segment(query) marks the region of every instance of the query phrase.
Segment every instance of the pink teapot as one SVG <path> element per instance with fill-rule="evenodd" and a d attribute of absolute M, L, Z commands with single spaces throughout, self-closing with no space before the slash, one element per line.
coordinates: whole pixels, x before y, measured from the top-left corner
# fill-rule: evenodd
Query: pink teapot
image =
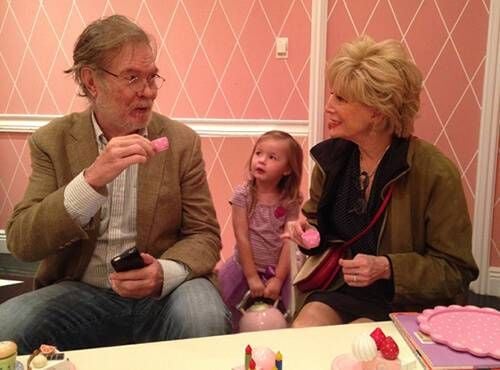
<path fill-rule="evenodd" d="M 285 316 L 277 307 L 279 300 L 278 298 L 272 305 L 259 300 L 255 301 L 251 306 L 245 309 L 248 304 L 250 296 L 250 291 L 247 291 L 242 300 L 237 307 L 242 314 L 242 316 L 239 322 L 239 328 L 240 332 L 245 332 L 267 330 L 287 328 L 287 322 Z"/>

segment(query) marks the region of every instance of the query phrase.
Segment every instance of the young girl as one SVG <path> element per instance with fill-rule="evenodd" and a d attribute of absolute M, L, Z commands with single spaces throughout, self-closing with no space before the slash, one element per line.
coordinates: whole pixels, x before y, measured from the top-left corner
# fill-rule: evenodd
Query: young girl
<path fill-rule="evenodd" d="M 222 296 L 233 315 L 233 329 L 237 330 L 241 314 L 236 307 L 249 289 L 252 297 L 261 297 L 277 300 L 280 296 L 286 309 L 289 303 L 290 291 L 289 271 L 290 265 L 289 248 L 280 237 L 287 221 L 298 219 L 302 199 L 299 188 L 301 183 L 303 156 L 301 147 L 293 137 L 283 131 L 270 131 L 263 134 L 256 142 L 249 160 L 248 170 L 249 180 L 236 188 L 231 200 L 233 228 L 236 240 L 235 254 L 228 259 L 219 271 L 219 282 Z"/>

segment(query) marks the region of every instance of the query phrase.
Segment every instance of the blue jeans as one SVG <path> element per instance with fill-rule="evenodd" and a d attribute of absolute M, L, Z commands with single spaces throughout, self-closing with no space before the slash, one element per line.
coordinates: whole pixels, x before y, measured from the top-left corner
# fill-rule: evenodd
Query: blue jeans
<path fill-rule="evenodd" d="M 161 299 L 146 298 L 142 299 L 123 298 L 110 289 L 101 289 L 77 281 L 65 281 L 13 298 L 0 305 L 0 340 L 12 340 L 17 343 L 19 354 L 29 354 L 43 343 L 57 346 L 61 351 L 96 347 L 226 334 L 231 332 L 230 316 L 216 288 L 206 278 L 197 278 L 183 283 L 167 296 Z"/>

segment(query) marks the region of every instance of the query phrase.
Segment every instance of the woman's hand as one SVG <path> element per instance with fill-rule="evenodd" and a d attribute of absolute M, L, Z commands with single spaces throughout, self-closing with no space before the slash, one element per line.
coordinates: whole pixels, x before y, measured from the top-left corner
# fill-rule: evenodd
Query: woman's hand
<path fill-rule="evenodd" d="M 265 298 L 269 298 L 275 300 L 279 298 L 281 290 L 283 283 L 283 281 L 275 276 L 270 279 L 266 282 L 266 286 L 264 292 L 264 296 Z"/>
<path fill-rule="evenodd" d="M 363 254 L 359 253 L 352 260 L 340 259 L 339 263 L 342 268 L 345 282 L 350 286 L 363 287 L 370 285 L 380 279 L 390 279 L 391 275 L 390 267 L 390 263 L 387 257 L 383 256 L 376 256 Z"/>
<path fill-rule="evenodd" d="M 261 279 L 258 275 L 252 277 L 247 279 L 247 283 L 248 283 L 252 298 L 253 297 L 260 297 L 264 296 L 265 286 Z"/>

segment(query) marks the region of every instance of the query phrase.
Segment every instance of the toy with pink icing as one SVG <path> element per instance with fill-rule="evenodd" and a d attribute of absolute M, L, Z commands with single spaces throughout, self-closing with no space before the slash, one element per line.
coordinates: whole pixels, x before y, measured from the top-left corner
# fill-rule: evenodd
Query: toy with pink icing
<path fill-rule="evenodd" d="M 303 247 L 307 249 L 309 249 L 314 248 L 318 246 L 320 242 L 320 236 L 319 232 L 315 229 L 311 228 L 307 230 L 302 234 Z"/>
<path fill-rule="evenodd" d="M 151 141 L 151 142 L 156 152 L 161 152 L 167 150 L 169 147 L 169 142 L 167 137 L 161 137 Z"/>
<path fill-rule="evenodd" d="M 352 344 L 351 349 L 352 353 L 345 354 L 335 357 L 331 365 L 331 370 L 410 370 L 415 368 L 416 364 L 416 360 L 404 361 L 398 358 L 399 352 L 399 347 L 391 336 L 386 336 L 379 327 L 370 333 L 364 333 L 355 338 Z"/>
<path fill-rule="evenodd" d="M 274 351 L 267 347 L 256 347 L 252 348 L 249 344 L 245 349 L 245 363 L 241 366 L 233 367 L 232 370 L 272 370 L 276 369 L 279 370 L 283 370 L 282 356 L 279 351 L 275 353 Z"/>

